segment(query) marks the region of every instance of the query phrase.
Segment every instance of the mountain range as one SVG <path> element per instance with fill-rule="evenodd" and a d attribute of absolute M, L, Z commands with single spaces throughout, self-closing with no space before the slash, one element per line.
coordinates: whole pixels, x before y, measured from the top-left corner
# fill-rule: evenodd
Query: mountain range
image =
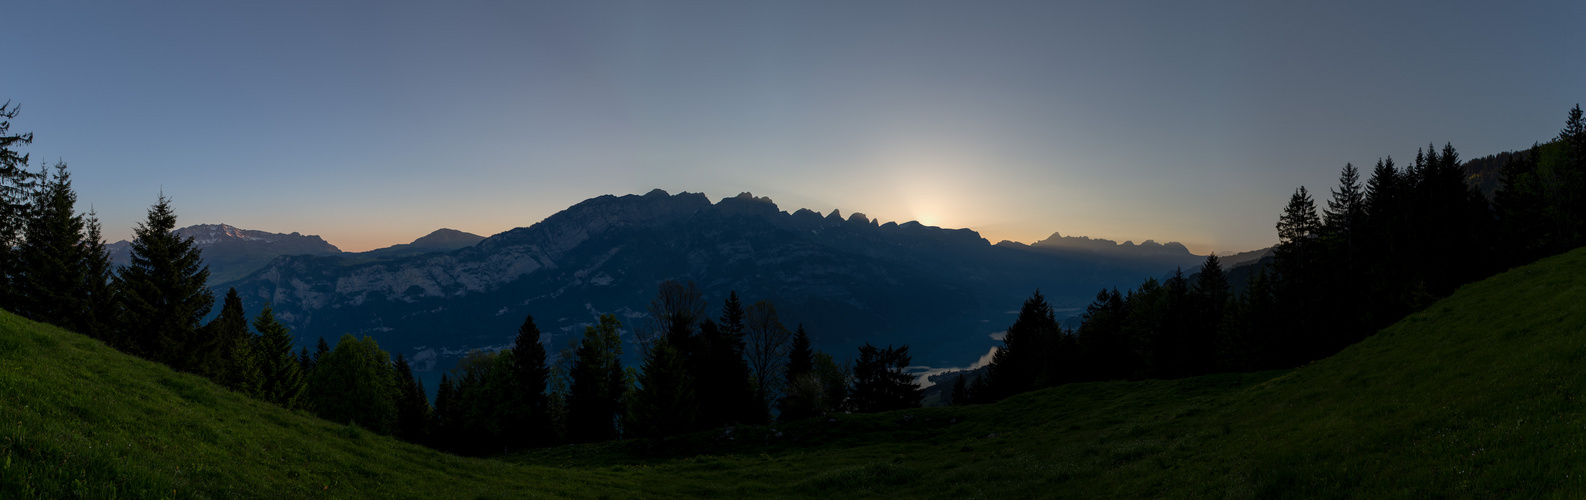
<path fill-rule="evenodd" d="M 176 234 L 193 239 L 211 273 L 209 282 L 217 287 L 244 277 L 261 268 L 277 257 L 285 255 L 336 255 L 363 261 L 378 261 L 431 252 L 452 250 L 480 242 L 484 237 L 456 230 L 442 228 L 412 242 L 363 252 L 344 252 L 316 235 L 303 235 L 297 232 L 286 234 L 243 229 L 224 224 L 201 224 L 177 229 Z M 111 254 L 113 265 L 124 266 L 130 262 L 131 241 L 122 240 L 105 245 Z"/>
<path fill-rule="evenodd" d="M 644 195 L 602 196 L 586 200 L 532 225 L 509 230 L 458 248 L 419 254 L 419 242 L 375 256 L 331 252 L 280 256 L 241 279 L 224 285 L 237 288 L 250 312 L 267 304 L 307 344 L 322 336 L 331 341 L 345 333 L 373 336 L 386 350 L 407 355 L 422 370 L 445 370 L 471 349 L 495 349 L 509 345 L 525 315 L 533 315 L 555 353 L 603 313 L 615 314 L 630 329 L 641 322 L 658 284 L 667 279 L 691 280 L 700 287 L 714 317 L 728 293 L 736 290 L 746 305 L 764 299 L 773 302 L 787 327 L 806 326 L 816 347 L 845 359 L 859 344 L 910 344 L 916 366 L 964 366 L 998 343 L 991 336 L 1010 325 L 1022 301 L 1039 288 L 1063 317 L 1080 312 L 1100 288 L 1136 286 L 1143 279 L 1198 265 L 1203 259 L 1176 243 L 1120 243 L 1058 236 L 1029 245 L 1006 242 L 993 245 L 972 230 L 929 227 L 916 222 L 882 223 L 859 213 L 783 211 L 769 199 L 745 193 L 712 203 L 704 194 L 652 191 Z M 439 238 L 459 245 L 467 240 L 444 235 Z"/>

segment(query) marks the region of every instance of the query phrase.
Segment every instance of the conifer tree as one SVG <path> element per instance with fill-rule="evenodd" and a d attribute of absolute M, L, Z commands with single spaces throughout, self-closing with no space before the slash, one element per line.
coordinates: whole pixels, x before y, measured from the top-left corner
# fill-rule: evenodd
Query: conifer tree
<path fill-rule="evenodd" d="M 27 222 L 30 218 L 32 194 L 38 175 L 28 170 L 30 154 L 21 154 L 17 149 L 33 142 L 33 133 L 10 133 L 11 120 L 17 116 L 20 106 L 14 106 L 9 100 L 0 105 L 0 308 L 15 310 L 18 299 L 16 277 L 22 268 L 14 250 L 20 245 Z"/>
<path fill-rule="evenodd" d="M 601 315 L 598 325 L 588 326 L 576 351 L 570 375 L 571 382 L 568 400 L 568 439 L 578 442 L 604 441 L 617 437 L 617 420 L 627 386 L 621 360 L 622 347 L 619 332 L 621 324 L 612 314 Z"/>
<path fill-rule="evenodd" d="M 446 373 L 442 373 L 429 424 L 429 447 L 444 450 L 455 450 L 458 423 L 460 416 L 456 402 L 456 384 Z"/>
<path fill-rule="evenodd" d="M 1009 396 L 1044 386 L 1055 381 L 1051 355 L 1051 349 L 1061 332 L 1053 310 L 1037 289 L 1024 303 L 1014 323 L 1004 332 L 1002 345 L 994 355 L 988 369 L 988 382 L 992 392 L 984 395 L 994 401 Z"/>
<path fill-rule="evenodd" d="M 748 367 L 744 357 L 744 344 L 741 337 L 732 335 L 713 321 L 706 319 L 700 323 L 700 334 L 703 344 L 699 362 L 700 372 L 695 381 L 696 392 L 700 407 L 699 417 L 696 422 L 702 427 L 715 427 L 734 422 L 749 423 L 762 423 L 766 416 L 755 400 Z"/>
<path fill-rule="evenodd" d="M 699 408 L 683 355 L 673 344 L 670 338 L 662 337 L 651 341 L 650 346 L 644 353 L 644 365 L 639 377 L 639 386 L 635 395 L 634 418 L 638 435 L 644 437 L 661 437 L 679 434 L 693 427 Z"/>
<path fill-rule="evenodd" d="M 87 282 L 84 250 L 81 244 L 85 227 L 83 218 L 73 212 L 77 196 L 71 188 L 70 175 L 64 162 L 54 164 L 54 175 L 41 175 L 45 182 L 34 196 L 32 215 L 25 226 L 25 236 L 17 255 L 20 267 L 16 281 L 18 296 L 15 312 L 34 320 L 53 324 L 81 332 L 85 330 L 85 320 L 89 318 L 86 297 L 81 286 Z"/>
<path fill-rule="evenodd" d="M 515 421 L 515 441 L 518 446 L 533 446 L 551 443 L 549 426 L 548 403 L 546 391 L 550 373 L 545 349 L 540 340 L 541 334 L 531 315 L 526 317 L 519 329 L 512 349 L 514 380 L 513 396 L 516 400 Z"/>
<path fill-rule="evenodd" d="M 961 374 L 953 378 L 955 379 L 951 389 L 950 404 L 953 406 L 963 406 L 972 404 L 972 397 L 969 393 L 966 374 Z"/>
<path fill-rule="evenodd" d="M 86 232 L 82 246 L 83 256 L 83 282 L 80 287 L 86 309 L 84 313 L 82 332 L 103 341 L 109 340 L 114 326 L 119 323 L 115 289 L 112 285 L 114 267 L 102 236 L 100 223 L 95 212 L 91 210 L 84 220 Z"/>
<path fill-rule="evenodd" d="M 207 335 L 217 339 L 218 343 L 217 355 L 210 358 L 210 362 L 203 371 L 215 381 L 235 391 L 251 394 L 257 391 L 259 380 L 258 364 L 254 358 L 251 347 L 253 335 L 248 331 L 248 320 L 240 296 L 234 288 L 230 288 L 224 298 L 220 313 L 205 327 Z"/>
<path fill-rule="evenodd" d="M 289 330 L 275 319 L 271 307 L 267 304 L 253 322 L 253 327 L 259 333 L 254 350 L 261 377 L 260 395 L 264 399 L 287 409 L 298 408 L 300 398 L 305 388 L 305 378 L 301 372 L 298 361 L 292 352 L 294 340 Z"/>
<path fill-rule="evenodd" d="M 922 393 L 914 378 L 903 371 L 909 364 L 912 358 L 908 355 L 908 346 L 878 348 L 867 343 L 859 347 L 860 355 L 854 366 L 854 386 L 851 398 L 855 411 L 868 413 L 920 407 Z"/>
<path fill-rule="evenodd" d="M 213 307 L 214 298 L 206 286 L 209 273 L 191 237 L 184 238 L 174 233 L 176 218 L 168 198 L 161 195 L 157 203 L 149 209 L 147 220 L 135 227 L 130 262 L 117 273 L 116 284 L 122 317 L 121 345 L 129 352 L 170 366 L 175 369 L 191 372 L 201 366 L 203 359 L 213 353 L 217 339 L 203 337 L 200 327 L 201 321 Z"/>
<path fill-rule="evenodd" d="M 800 375 L 808 373 L 813 369 L 813 351 L 811 347 L 811 341 L 803 325 L 799 322 L 791 341 L 786 369 L 786 380 L 790 382 Z"/>
<path fill-rule="evenodd" d="M 410 365 L 403 355 L 399 354 L 394 366 L 395 385 L 398 394 L 395 430 L 394 435 L 400 439 L 411 443 L 422 444 L 428 442 L 428 426 L 431 416 L 431 408 L 421 381 L 414 376 Z"/>

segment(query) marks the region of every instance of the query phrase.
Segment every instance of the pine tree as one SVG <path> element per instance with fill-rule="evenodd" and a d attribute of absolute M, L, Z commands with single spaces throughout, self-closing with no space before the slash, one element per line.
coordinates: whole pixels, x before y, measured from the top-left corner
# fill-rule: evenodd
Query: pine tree
<path fill-rule="evenodd" d="M 512 350 L 515 386 L 513 392 L 517 405 L 515 417 L 517 421 L 515 440 L 518 446 L 536 446 L 551 443 L 548 414 L 547 383 L 550 376 L 545 348 L 540 341 L 541 334 L 531 315 L 526 317 L 518 332 Z"/>
<path fill-rule="evenodd" d="M 73 212 L 76 200 L 65 162 L 56 162 L 53 176 L 41 176 L 45 181 L 34 197 L 32 215 L 25 226 L 25 237 L 17 254 L 21 270 L 15 281 L 20 295 L 17 299 L 15 312 L 36 321 L 49 323 L 80 332 L 85 330 L 85 320 L 90 318 L 82 285 L 87 281 L 84 250 L 81 244 L 85 227 L 83 218 Z"/>
<path fill-rule="evenodd" d="M 86 310 L 82 322 L 82 332 L 103 341 L 111 340 L 112 328 L 119 322 L 115 289 L 112 285 L 114 267 L 102 236 L 100 223 L 95 212 L 92 209 L 84 220 L 86 232 L 82 246 L 83 256 L 83 276 L 84 282 L 80 285 Z"/>
<path fill-rule="evenodd" d="M 431 416 L 431 408 L 421 381 L 414 376 L 410 365 L 403 355 L 399 354 L 394 367 L 395 384 L 398 394 L 395 430 L 394 435 L 400 439 L 411 443 L 422 444 L 428 442 L 428 426 Z"/>
<path fill-rule="evenodd" d="M 183 238 L 175 234 L 176 217 L 167 198 L 161 195 L 157 203 L 149 209 L 147 220 L 135 227 L 130 264 L 120 269 L 116 278 L 123 319 L 120 345 L 129 352 L 170 366 L 175 369 L 192 372 L 212 353 L 217 343 L 214 338 L 203 338 L 199 324 L 213 306 L 214 299 L 207 287 L 209 272 L 191 238 Z"/>
<path fill-rule="evenodd" d="M 755 401 L 749 370 L 744 358 L 744 344 L 741 337 L 731 335 L 713 321 L 706 319 L 700 324 L 700 336 L 703 342 L 700 360 L 696 363 L 700 368 L 700 373 L 695 380 L 696 392 L 700 407 L 699 417 L 696 421 L 700 427 L 716 427 L 733 422 L 750 423 L 763 423 L 766 416 Z"/>
<path fill-rule="evenodd" d="M 803 325 L 799 323 L 792 339 L 785 372 L 786 380 L 790 383 L 799 376 L 810 372 L 813 368 L 813 351 L 811 347 L 811 341 Z"/>
<path fill-rule="evenodd" d="M 262 398 L 284 408 L 291 409 L 298 407 L 300 398 L 305 388 L 305 380 L 296 358 L 292 353 L 294 340 L 289 330 L 275 319 L 271 307 L 267 304 L 253 322 L 253 327 L 258 333 L 254 350 L 261 377 L 260 394 Z"/>
<path fill-rule="evenodd" d="M 456 383 L 448 377 L 447 373 L 442 373 L 429 424 L 429 446 L 436 449 L 447 450 L 457 450 L 457 430 L 460 417 L 456 402 Z"/>
<path fill-rule="evenodd" d="M 609 440 L 617 437 L 616 419 L 623 400 L 626 384 L 621 359 L 622 348 L 619 333 L 621 324 L 612 314 L 601 315 L 598 325 L 586 327 L 583 338 L 575 352 L 575 357 L 570 374 L 571 384 L 568 402 L 568 427 L 569 439 L 579 443 Z"/>
<path fill-rule="evenodd" d="M 205 367 L 204 372 L 217 382 L 235 391 L 251 394 L 257 391 L 259 380 L 258 364 L 252 355 L 251 345 L 253 336 L 248 329 L 248 320 L 240 296 L 234 288 L 230 288 L 224 298 L 220 313 L 206 327 L 206 334 L 218 340 L 217 356 L 210 358 L 211 363 Z"/>
<path fill-rule="evenodd" d="M 1056 367 L 1052 366 L 1052 348 L 1062 331 L 1055 317 L 1055 313 L 1038 289 L 1024 303 L 1014 323 L 1004 332 L 1002 345 L 994 355 L 988 369 L 988 383 L 992 391 L 984 395 L 994 401 L 1015 394 L 1042 387 L 1055 381 Z"/>
<path fill-rule="evenodd" d="M 908 355 L 908 346 L 878 348 L 867 343 L 859 347 L 860 355 L 854 366 L 854 388 L 851 396 L 854 409 L 859 412 L 878 412 L 920 407 L 922 393 L 914 378 L 903 371 L 909 364 L 912 358 Z"/>
<path fill-rule="evenodd" d="M 968 388 L 967 380 L 967 374 L 960 374 L 954 378 L 954 382 L 951 389 L 950 404 L 953 406 L 963 406 L 972 404 L 973 400 Z"/>
<path fill-rule="evenodd" d="M 638 436 L 655 438 L 679 434 L 693 427 L 699 407 L 688 372 L 688 367 L 680 350 L 673 346 L 670 338 L 653 339 L 644 356 L 643 368 L 639 377 L 639 387 L 635 395 L 634 419 Z"/>
<path fill-rule="evenodd" d="M 16 148 L 33 143 L 33 133 L 10 133 L 11 119 L 16 117 L 20 106 L 13 106 L 9 100 L 0 105 L 0 308 L 15 310 L 18 298 L 16 278 L 22 269 L 15 249 L 20 245 L 27 222 L 31 217 L 31 195 L 36 184 L 37 174 L 28 170 L 30 154 L 20 154 Z"/>

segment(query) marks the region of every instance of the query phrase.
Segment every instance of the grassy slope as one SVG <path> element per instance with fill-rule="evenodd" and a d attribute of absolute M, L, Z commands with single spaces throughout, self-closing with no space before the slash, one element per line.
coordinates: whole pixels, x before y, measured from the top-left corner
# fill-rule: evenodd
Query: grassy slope
<path fill-rule="evenodd" d="M 238 398 L 203 381 L 123 356 L 83 337 L 0 314 L 0 498 L 31 488 L 52 496 L 71 495 L 78 479 L 98 493 L 110 484 L 139 496 L 521 496 L 527 493 L 581 496 L 908 496 L 969 498 L 1073 496 L 1268 497 L 1576 496 L 1586 492 L 1586 407 L 1586 254 L 1586 248 L 1477 283 L 1332 358 L 1293 371 L 1208 376 L 1184 380 L 1079 384 L 1026 394 L 996 405 L 865 415 L 785 425 L 780 439 L 763 429 L 741 429 L 730 442 L 708 433 L 657 443 L 632 442 L 554 448 L 492 460 L 462 460 Z"/>

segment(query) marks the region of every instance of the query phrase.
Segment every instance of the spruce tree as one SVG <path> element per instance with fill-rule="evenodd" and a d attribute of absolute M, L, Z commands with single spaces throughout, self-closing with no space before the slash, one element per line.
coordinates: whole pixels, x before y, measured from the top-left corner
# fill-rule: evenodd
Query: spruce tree
<path fill-rule="evenodd" d="M 950 405 L 955 406 L 964 406 L 972 403 L 972 398 L 969 392 L 967 381 L 967 374 L 960 374 L 954 378 L 950 398 Z"/>
<path fill-rule="evenodd" d="M 398 389 L 397 416 L 394 435 L 400 439 L 413 443 L 420 444 L 428 442 L 427 428 L 431 417 L 431 408 L 421 381 L 414 376 L 410 365 L 403 355 L 399 354 L 394 367 L 395 385 Z"/>
<path fill-rule="evenodd" d="M 908 354 L 908 346 L 878 348 L 867 343 L 859 347 L 860 355 L 854 366 L 854 385 L 851 397 L 855 411 L 868 413 L 920 407 L 922 392 L 912 376 L 903 372 L 912 359 Z"/>
<path fill-rule="evenodd" d="M 16 148 L 30 144 L 33 140 L 33 133 L 10 133 L 11 120 L 17 116 L 20 106 L 14 106 L 9 100 L 0 105 L 0 308 L 15 310 L 18 299 L 16 277 L 22 269 L 15 250 L 20 244 L 32 207 L 32 193 L 36 184 L 37 174 L 28 170 L 30 154 L 20 154 Z"/>
<path fill-rule="evenodd" d="M 262 398 L 284 408 L 291 409 L 298 407 L 300 398 L 305 388 L 305 380 L 297 360 L 292 351 L 294 339 L 289 330 L 275 319 L 271 307 L 267 304 L 253 322 L 253 327 L 258 333 L 254 350 L 261 377 L 260 393 Z"/>
<path fill-rule="evenodd" d="M 688 367 L 681 351 L 674 347 L 670 339 L 664 337 L 652 340 L 649 348 L 645 350 L 643 365 L 639 378 L 639 386 L 634 396 L 635 406 L 633 411 L 637 434 L 642 437 L 656 438 L 679 434 L 692 428 L 697 417 L 699 407 L 688 372 Z"/>
<path fill-rule="evenodd" d="M 174 233 L 177 217 L 163 193 L 156 204 L 150 208 L 147 219 L 135 228 L 130 263 L 117 273 L 116 280 L 123 318 L 120 344 L 129 352 L 192 373 L 212 354 L 217 344 L 216 339 L 202 337 L 200 324 L 213 306 L 214 298 L 206 286 L 209 273 L 191 237 L 184 238 Z"/>
<path fill-rule="evenodd" d="M 598 325 L 587 326 L 577 349 L 570 374 L 571 384 L 568 400 L 568 438 L 575 442 L 589 442 L 609 440 L 617 437 L 617 419 L 626 387 L 625 375 L 621 360 L 622 347 L 619 332 L 621 324 L 612 314 L 601 315 Z"/>
<path fill-rule="evenodd" d="M 733 422 L 750 423 L 764 422 L 765 414 L 757 408 L 748 368 L 744 358 L 744 344 L 741 337 L 731 335 L 714 321 L 707 319 L 700 323 L 700 336 L 703 344 L 698 365 L 701 373 L 695 379 L 696 394 L 701 409 L 697 421 L 699 427 L 716 427 Z"/>
<path fill-rule="evenodd" d="M 994 401 L 1015 394 L 1042 387 L 1052 381 L 1055 367 L 1051 366 L 1050 349 L 1061 333 L 1054 311 L 1038 289 L 1024 303 L 1015 321 L 1004 333 L 1003 344 L 994 355 L 988 369 L 988 381 L 992 393 L 984 395 Z"/>
<path fill-rule="evenodd" d="M 515 440 L 518 446 L 536 446 L 551 443 L 549 432 L 548 401 L 546 391 L 550 373 L 545 348 L 540 341 L 541 334 L 531 315 L 526 317 L 519 330 L 512 349 L 515 387 L 512 396 L 517 399 L 516 418 L 518 422 L 513 426 L 516 431 Z"/>
<path fill-rule="evenodd" d="M 257 391 L 259 375 L 251 349 L 252 335 L 248 328 L 248 320 L 240 296 L 234 288 L 230 288 L 224 298 L 221 311 L 210 323 L 205 326 L 206 334 L 217 339 L 218 343 L 217 355 L 209 359 L 212 362 L 205 366 L 203 371 L 215 381 L 235 391 L 251 394 Z"/>
<path fill-rule="evenodd" d="M 817 413 L 818 396 L 822 388 L 819 377 L 813 375 L 814 363 L 814 355 L 809 337 L 801 322 L 797 327 L 792 339 L 785 371 L 785 385 L 788 389 L 781 403 L 779 420 L 790 421 L 809 417 Z"/>
<path fill-rule="evenodd" d="M 17 254 L 20 265 L 19 279 L 15 280 L 19 294 L 15 312 L 34 320 L 53 324 L 84 333 L 87 319 L 91 318 L 87 306 L 87 298 L 82 287 L 87 281 L 84 250 L 81 245 L 85 225 L 82 217 L 73 212 L 76 200 L 65 162 L 56 162 L 53 176 L 44 175 L 45 183 L 35 194 L 32 215 L 25 226 L 25 237 Z"/>
<path fill-rule="evenodd" d="M 115 289 L 112 284 L 114 267 L 102 236 L 100 223 L 95 212 L 91 210 L 84 220 L 86 232 L 84 241 L 82 245 L 83 257 L 82 261 L 84 282 L 80 285 L 86 310 L 81 332 L 103 341 L 108 341 L 115 325 L 119 323 Z"/>

